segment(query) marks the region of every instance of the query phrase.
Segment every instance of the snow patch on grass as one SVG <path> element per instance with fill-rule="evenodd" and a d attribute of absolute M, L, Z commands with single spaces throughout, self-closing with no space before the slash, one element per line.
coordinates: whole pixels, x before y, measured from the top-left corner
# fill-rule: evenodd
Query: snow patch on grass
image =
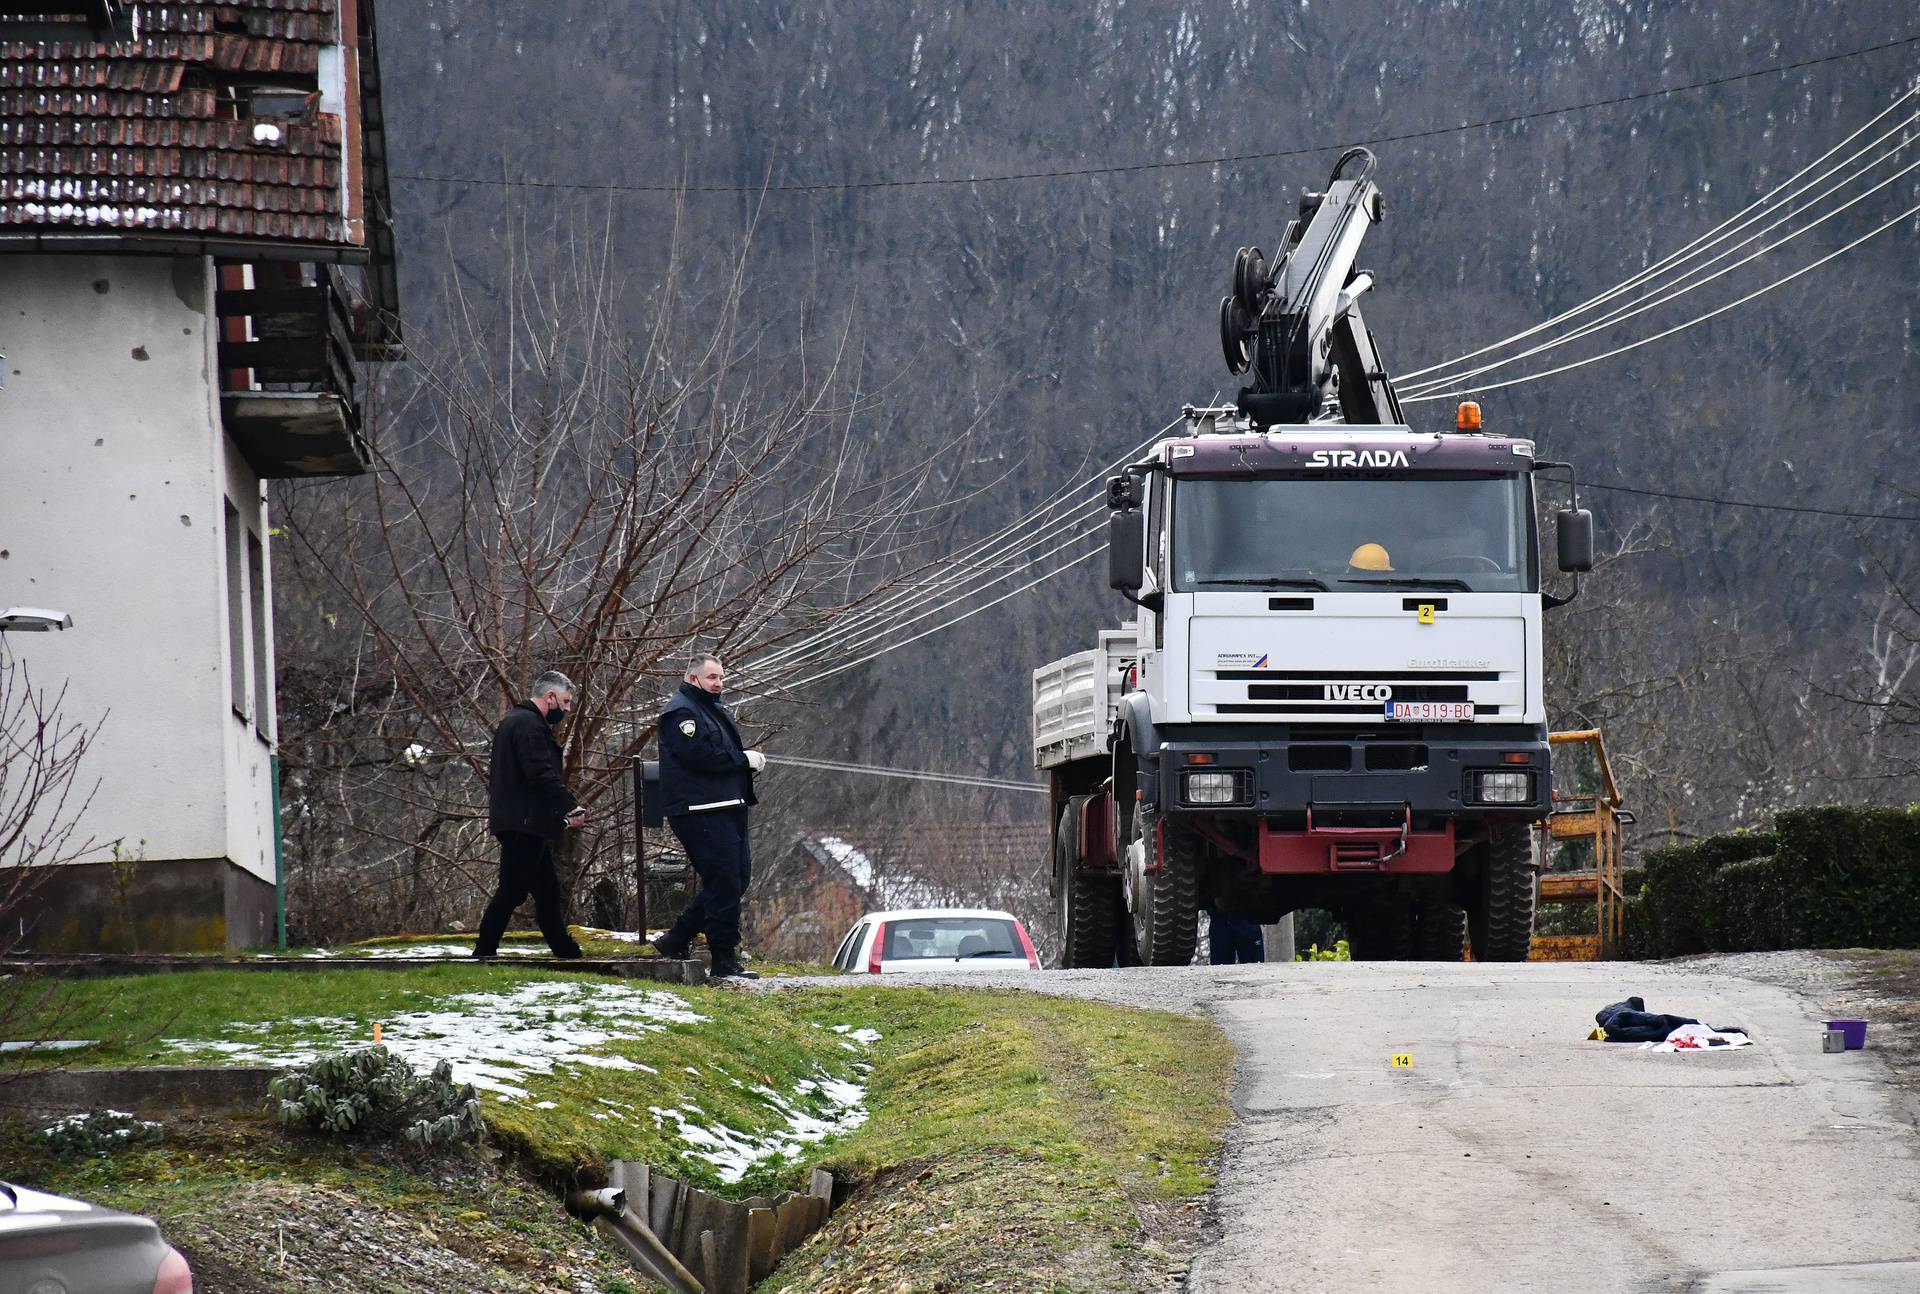
<path fill-rule="evenodd" d="M 648 1107 L 656 1128 L 664 1130 L 670 1122 L 691 1157 L 711 1164 L 722 1183 L 737 1183 L 756 1165 L 776 1160 L 798 1158 L 805 1146 L 858 1129 L 867 1119 L 864 1084 L 832 1079 L 823 1072 L 819 1081 L 800 1080 L 789 1098 L 761 1084 L 751 1088 L 783 1123 L 762 1133 L 738 1130 L 723 1123 L 710 1122 L 702 1108 L 688 1101 L 676 1108 Z M 859 1067 L 863 1078 L 869 1067 Z"/>
<path fill-rule="evenodd" d="M 370 959 L 393 960 L 440 958 L 471 958 L 472 946 L 447 943 L 416 943 L 412 944 L 368 948 L 358 954 Z M 519 957 L 548 956 L 550 950 L 543 944 L 523 944 L 503 943 L 497 949 L 498 955 Z"/>
<path fill-rule="evenodd" d="M 709 1021 L 674 994 L 599 983 L 535 982 L 504 991 L 457 994 L 441 1000 L 434 1009 L 409 1012 L 382 1019 L 384 1045 L 422 1072 L 444 1059 L 452 1065 L 453 1078 L 507 1101 L 526 1097 L 525 1079 L 566 1066 L 653 1072 L 648 1066 L 597 1049 L 661 1032 L 670 1024 L 697 1024 Z M 290 1021 L 232 1025 L 228 1032 L 266 1032 L 293 1026 L 309 1036 L 296 1042 L 279 1043 L 236 1039 L 166 1039 L 174 1050 L 284 1067 L 307 1064 L 324 1052 L 372 1041 L 370 1024 L 344 1017 L 308 1017 Z"/>

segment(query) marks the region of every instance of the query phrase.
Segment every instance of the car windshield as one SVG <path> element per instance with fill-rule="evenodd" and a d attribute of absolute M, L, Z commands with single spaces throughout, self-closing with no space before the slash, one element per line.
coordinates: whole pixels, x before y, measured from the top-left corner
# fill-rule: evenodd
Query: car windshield
<path fill-rule="evenodd" d="M 1359 479 L 1287 478 L 1182 479 L 1173 491 L 1172 585 L 1177 590 L 1266 588 L 1317 591 L 1366 591 L 1371 588 L 1470 591 L 1534 592 L 1538 587 L 1526 477 L 1515 475 L 1421 475 Z"/>
<path fill-rule="evenodd" d="M 944 916 L 910 918 L 887 922 L 883 960 L 950 960 L 980 957 L 1024 957 L 1013 921 L 1005 918 Z"/>

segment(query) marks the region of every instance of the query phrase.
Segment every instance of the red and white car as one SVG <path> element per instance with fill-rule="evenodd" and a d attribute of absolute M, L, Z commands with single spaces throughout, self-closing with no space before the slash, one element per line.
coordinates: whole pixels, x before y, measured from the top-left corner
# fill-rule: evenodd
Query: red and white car
<path fill-rule="evenodd" d="M 921 909 L 868 913 L 843 938 L 832 964 L 848 972 L 887 973 L 921 971 L 988 971 L 1014 969 L 1040 970 L 1040 963 L 1028 933 L 1017 919 L 1005 911 L 981 909 Z"/>

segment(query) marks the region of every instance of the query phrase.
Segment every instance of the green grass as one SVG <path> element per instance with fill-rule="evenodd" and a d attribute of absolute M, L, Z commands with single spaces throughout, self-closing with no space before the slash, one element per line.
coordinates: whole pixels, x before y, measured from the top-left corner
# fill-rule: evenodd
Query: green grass
<path fill-rule="evenodd" d="M 1140 1251 L 1171 1206 L 1212 1187 L 1212 1162 L 1230 1114 L 1225 1099 L 1232 1052 L 1208 1021 L 1021 994 L 922 990 L 834 989 L 801 995 L 871 1022 L 886 1035 L 875 1062 L 870 1122 L 824 1155 L 824 1166 L 880 1185 L 791 1258 L 764 1288 L 781 1292 L 886 1289 L 1108 1291 L 1143 1288 Z"/>
<path fill-rule="evenodd" d="M 86 1065 L 180 1063 L 188 1058 L 164 1038 L 240 1039 L 287 1046 L 314 1037 L 306 1017 L 347 1018 L 352 1038 L 370 1043 L 373 1022 L 442 1005 L 453 995 L 550 982 L 668 993 L 705 1019 L 596 1049 L 656 1071 L 571 1066 L 525 1079 L 526 1100 L 484 1102 L 494 1142 L 539 1179 L 593 1182 L 612 1158 L 643 1159 L 733 1197 L 799 1185 L 815 1165 L 865 1186 L 814 1243 L 798 1252 L 766 1288 L 797 1291 L 857 1289 L 859 1272 L 899 1272 L 884 1288 L 1111 1290 L 1135 1289 L 1140 1245 L 1182 1201 L 1206 1191 L 1225 1122 L 1231 1054 L 1218 1030 L 1203 1020 L 1020 993 L 877 987 L 861 977 L 774 993 L 619 982 L 506 963 L 383 970 L 333 969 L 282 974 L 218 971 L 78 982 L 68 1035 L 102 1038 Z M 866 1083 L 868 1120 L 854 1131 L 758 1167 L 730 1186 L 650 1108 L 698 1107 L 696 1122 L 766 1136 L 787 1120 L 750 1089 L 760 1084 L 785 1094 L 824 1074 Z M 255 1168 L 184 1166 L 177 1146 L 127 1160 L 138 1166 L 114 1202 L 151 1211 L 173 1199 L 167 1183 L 179 1182 L 179 1208 L 211 1207 L 219 1182 Z M 302 1138 L 275 1138 L 280 1149 L 259 1161 L 291 1175 L 335 1172 L 334 1151 Z M 878 1042 L 851 1045 L 833 1026 L 877 1030 Z M 115 1170 L 99 1169 L 77 1186 L 110 1187 Z"/>

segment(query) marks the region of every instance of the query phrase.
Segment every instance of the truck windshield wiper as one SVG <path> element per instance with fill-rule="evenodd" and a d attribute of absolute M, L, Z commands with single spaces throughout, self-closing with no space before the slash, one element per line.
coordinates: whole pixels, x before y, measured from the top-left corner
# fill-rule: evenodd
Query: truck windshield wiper
<path fill-rule="evenodd" d="M 1464 580 L 1453 578 L 1390 577 L 1386 578 L 1341 578 L 1340 583 L 1397 587 L 1420 588 L 1460 591 L 1473 591 L 1471 586 Z"/>
<path fill-rule="evenodd" d="M 968 959 L 984 957 L 1013 957 L 1019 955 L 1012 950 L 995 950 L 989 949 L 961 955 L 959 959 Z"/>
<path fill-rule="evenodd" d="M 1311 578 L 1252 577 L 1254 578 L 1229 578 L 1209 579 L 1201 582 L 1210 585 L 1225 585 L 1267 588 L 1289 588 L 1328 591 L 1328 586 L 1320 580 Z"/>

